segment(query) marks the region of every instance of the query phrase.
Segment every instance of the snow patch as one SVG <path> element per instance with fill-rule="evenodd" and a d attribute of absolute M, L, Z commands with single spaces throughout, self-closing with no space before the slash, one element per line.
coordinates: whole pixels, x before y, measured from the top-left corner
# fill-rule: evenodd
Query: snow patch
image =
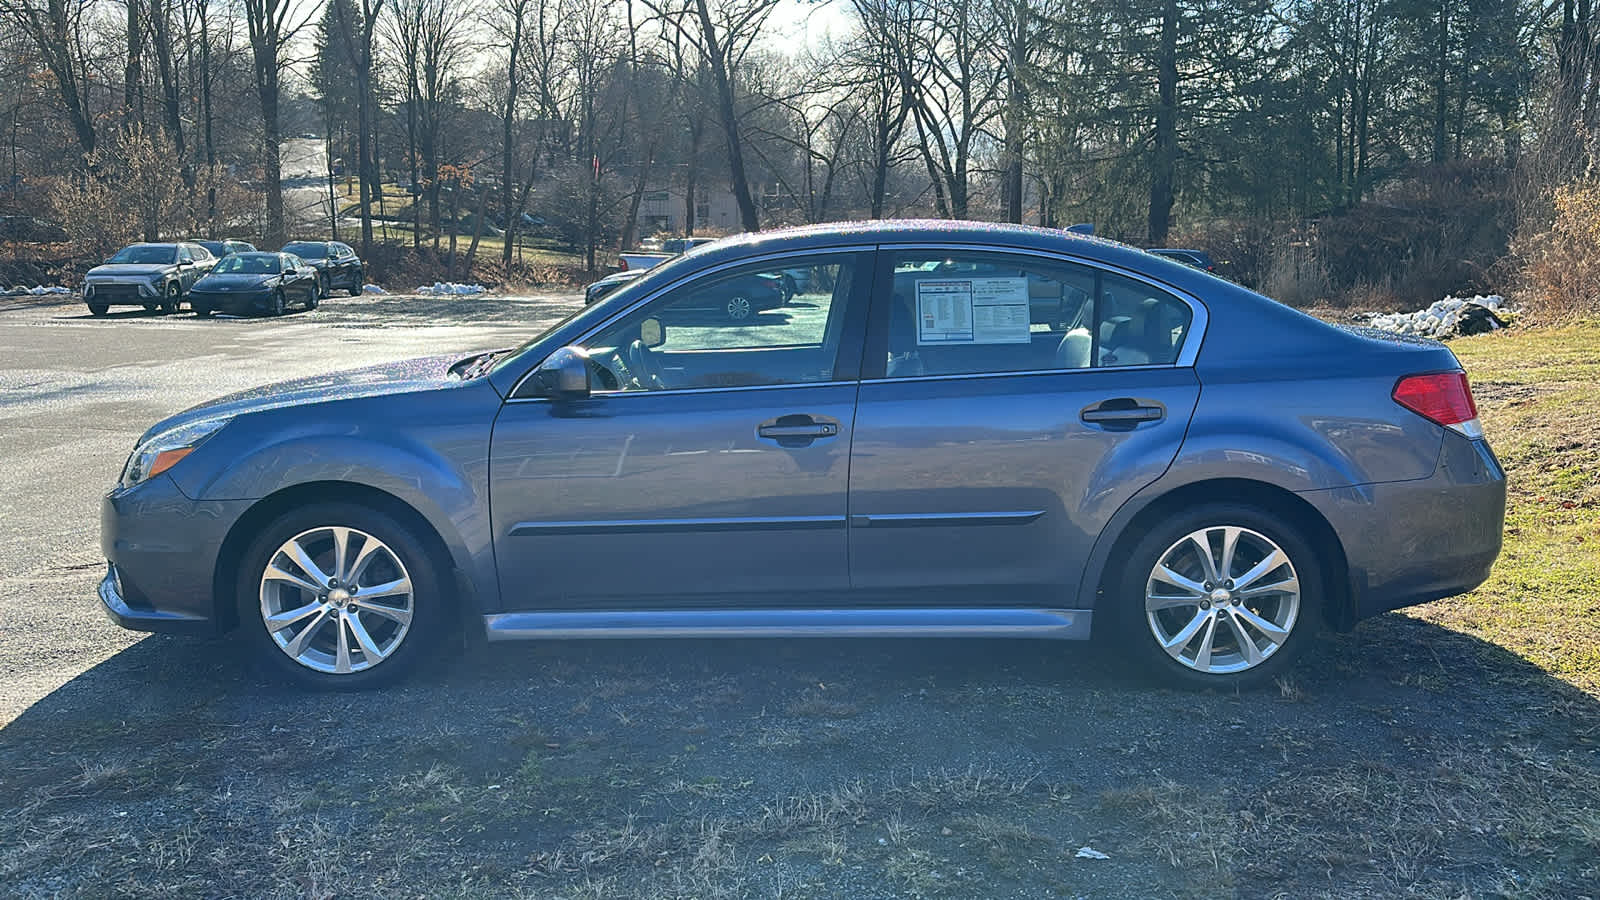
<path fill-rule="evenodd" d="M 388 293 L 384 288 L 376 284 L 364 284 L 362 290 L 364 294 L 383 295 Z"/>
<path fill-rule="evenodd" d="M 74 293 L 71 288 L 57 285 L 51 286 L 35 286 L 31 288 L 24 285 L 17 285 L 4 291 L 6 295 L 15 296 L 30 295 L 34 296 L 55 295 L 64 295 Z"/>
<path fill-rule="evenodd" d="M 1457 335 L 1479 333 L 1504 327 L 1512 312 L 1506 300 L 1500 295 L 1475 295 L 1471 297 L 1447 296 L 1424 309 L 1407 313 L 1364 315 L 1359 317 L 1372 327 L 1398 334 L 1423 337 L 1442 340 Z"/>
<path fill-rule="evenodd" d="M 465 284 L 437 282 L 431 286 L 419 286 L 415 293 L 425 295 L 468 296 L 484 293 L 487 289 L 482 284 Z"/>

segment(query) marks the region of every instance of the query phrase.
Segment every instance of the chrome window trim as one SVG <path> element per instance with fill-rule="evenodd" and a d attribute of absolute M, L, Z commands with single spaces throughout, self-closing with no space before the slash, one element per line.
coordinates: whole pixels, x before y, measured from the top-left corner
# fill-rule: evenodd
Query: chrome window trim
<path fill-rule="evenodd" d="M 930 250 L 948 252 L 988 252 L 1036 257 L 1088 267 L 1134 280 L 1158 289 L 1186 304 L 1191 310 L 1191 323 L 1177 358 L 1173 363 L 1114 366 L 1093 366 L 1081 369 L 1056 369 L 1013 372 L 971 373 L 959 375 L 910 376 L 899 378 L 871 379 L 870 382 L 921 380 L 933 378 L 992 377 L 996 376 L 1086 371 L 1112 371 L 1130 369 L 1193 368 L 1210 318 L 1204 302 L 1188 292 L 1143 273 L 1101 260 L 1076 255 L 1069 252 L 978 243 L 878 243 L 878 251 L 913 251 Z"/>
<path fill-rule="evenodd" d="M 877 249 L 875 243 L 856 244 L 768 253 L 726 262 L 695 271 L 640 298 L 569 342 L 566 346 L 579 345 L 644 305 L 679 287 L 704 277 L 728 270 L 769 261 L 800 257 L 859 253 Z M 547 398 L 518 397 L 524 384 L 545 361 L 540 360 L 518 379 L 509 394 L 508 402 L 513 402 Z M 641 393 L 657 394 L 712 390 L 749 389 L 746 387 L 702 389 L 675 389 L 664 391 L 598 392 L 608 394 Z M 753 387 L 807 387 L 807 383 Z"/>
<path fill-rule="evenodd" d="M 618 398 L 623 397 L 649 397 L 675 395 L 794 389 L 851 386 L 861 383 L 855 380 L 843 381 L 806 382 L 758 385 L 750 385 L 668 389 L 647 391 L 639 390 L 632 391 L 612 390 L 591 392 L 592 397 Z M 548 397 L 513 397 L 504 402 L 509 403 L 529 403 L 538 402 L 547 403 L 553 400 Z"/>
<path fill-rule="evenodd" d="M 987 252 L 1035 257 L 1082 266 L 1118 275 L 1143 283 L 1174 297 L 1188 306 L 1193 317 L 1176 361 L 1170 364 L 1095 366 L 1078 369 L 1051 369 L 999 372 L 872 378 L 849 382 L 830 382 L 678 389 L 658 391 L 596 391 L 597 396 L 656 395 L 803 387 L 854 383 L 871 384 L 916 381 L 1005 377 L 1082 372 L 1193 368 L 1209 322 L 1208 310 L 1203 302 L 1188 292 L 1140 272 L 1100 260 L 1060 251 L 979 243 L 886 243 L 879 239 L 867 244 L 853 244 L 769 253 L 728 262 L 697 271 L 647 294 L 577 337 L 571 344 L 581 344 L 640 307 L 689 282 L 730 269 L 786 258 L 891 251 Z M 549 397 L 518 397 L 524 384 L 542 364 L 542 359 L 517 380 L 505 402 L 549 401 Z"/>

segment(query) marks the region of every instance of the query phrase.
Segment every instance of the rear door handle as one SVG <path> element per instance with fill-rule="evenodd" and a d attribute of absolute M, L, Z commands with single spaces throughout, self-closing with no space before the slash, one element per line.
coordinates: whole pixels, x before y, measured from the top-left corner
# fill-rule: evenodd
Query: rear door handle
<path fill-rule="evenodd" d="M 1165 407 L 1140 402 L 1131 398 L 1116 398 L 1085 408 L 1080 414 L 1080 419 L 1086 423 L 1114 428 L 1131 429 L 1141 423 L 1159 421 L 1165 417 Z"/>

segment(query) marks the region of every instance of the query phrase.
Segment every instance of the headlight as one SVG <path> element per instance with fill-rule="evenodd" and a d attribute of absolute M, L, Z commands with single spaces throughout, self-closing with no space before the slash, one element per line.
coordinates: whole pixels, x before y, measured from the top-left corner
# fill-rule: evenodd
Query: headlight
<path fill-rule="evenodd" d="M 229 417 L 199 420 L 162 432 L 139 444 L 127 460 L 118 485 L 126 490 L 170 468 L 191 452 L 206 439 L 230 421 Z"/>

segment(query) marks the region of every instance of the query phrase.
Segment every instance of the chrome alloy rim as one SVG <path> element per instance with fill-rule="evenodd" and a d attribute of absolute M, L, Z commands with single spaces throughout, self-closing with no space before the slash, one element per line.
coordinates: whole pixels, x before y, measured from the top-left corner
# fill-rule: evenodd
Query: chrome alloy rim
<path fill-rule="evenodd" d="M 408 571 L 398 555 L 379 539 L 352 527 L 324 526 L 302 532 L 282 544 L 270 558 L 260 581 L 260 608 L 263 621 L 275 644 L 295 662 L 322 673 L 347 674 L 363 671 L 381 663 L 398 649 L 408 632 L 414 609 L 413 587 Z"/>
<path fill-rule="evenodd" d="M 747 318 L 751 313 L 751 303 L 748 298 L 741 296 L 735 296 L 728 301 L 727 306 L 727 312 L 730 318 L 736 320 L 741 320 Z"/>
<path fill-rule="evenodd" d="M 1184 667 L 1208 674 L 1236 673 L 1258 666 L 1284 645 L 1293 630 L 1299 612 L 1301 593 L 1296 570 L 1286 553 L 1272 539 L 1246 528 L 1224 524 L 1191 532 L 1170 546 L 1155 565 L 1147 582 L 1145 605 L 1148 627 L 1165 652 Z"/>

